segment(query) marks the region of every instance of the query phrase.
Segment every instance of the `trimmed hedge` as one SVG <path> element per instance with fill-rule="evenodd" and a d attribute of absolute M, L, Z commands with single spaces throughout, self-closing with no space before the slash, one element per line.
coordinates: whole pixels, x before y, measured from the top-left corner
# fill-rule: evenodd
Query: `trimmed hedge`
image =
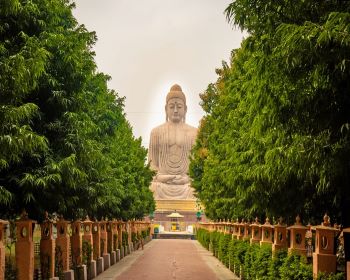
<path fill-rule="evenodd" d="M 288 255 L 286 250 L 278 250 L 273 258 L 271 245 L 264 245 L 260 246 L 256 244 L 251 245 L 248 241 L 232 239 L 230 234 L 226 234 L 217 232 L 210 232 L 204 229 L 197 229 L 197 239 L 206 249 L 210 249 L 217 258 L 225 265 L 232 270 L 235 274 L 243 279 L 276 280 L 313 280 L 312 265 L 308 264 L 306 258 L 295 254 Z M 346 278 L 342 272 L 335 275 L 319 275 L 318 280 L 341 280 Z"/>

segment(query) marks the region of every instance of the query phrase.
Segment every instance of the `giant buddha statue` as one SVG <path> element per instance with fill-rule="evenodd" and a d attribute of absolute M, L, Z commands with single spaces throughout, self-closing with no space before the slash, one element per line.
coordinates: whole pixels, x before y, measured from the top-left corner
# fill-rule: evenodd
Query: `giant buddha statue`
<path fill-rule="evenodd" d="M 166 122 L 151 131 L 149 150 L 149 159 L 151 167 L 157 172 L 150 186 L 156 200 L 194 200 L 193 191 L 190 185 L 190 180 L 188 175 L 189 161 L 189 157 L 191 149 L 196 140 L 197 129 L 185 123 L 185 118 L 187 109 L 185 96 L 180 86 L 175 83 L 171 88 L 166 97 L 166 103 L 165 107 L 166 115 Z"/>

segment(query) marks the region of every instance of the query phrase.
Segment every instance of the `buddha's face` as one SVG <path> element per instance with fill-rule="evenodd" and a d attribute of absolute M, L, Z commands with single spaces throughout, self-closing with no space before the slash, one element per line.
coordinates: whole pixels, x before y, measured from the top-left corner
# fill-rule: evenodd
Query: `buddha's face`
<path fill-rule="evenodd" d="M 184 120 L 185 115 L 187 110 L 187 108 L 184 102 L 181 98 L 176 98 L 178 97 L 174 98 L 169 99 L 169 100 L 165 108 L 166 109 L 167 119 L 172 122 L 174 123 L 178 123 Z"/>

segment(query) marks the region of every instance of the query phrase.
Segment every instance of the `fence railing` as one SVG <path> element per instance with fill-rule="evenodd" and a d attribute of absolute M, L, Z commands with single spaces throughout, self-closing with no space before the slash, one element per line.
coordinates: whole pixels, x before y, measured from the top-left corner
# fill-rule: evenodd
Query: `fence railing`
<path fill-rule="evenodd" d="M 0 219 L 0 280 L 9 279 L 27 280 L 38 279 L 92 279 L 131 252 L 150 240 L 151 236 L 151 226 L 149 222 L 136 220 L 130 221 L 111 220 L 91 221 L 88 217 L 83 221 L 67 221 L 62 218 L 51 220 L 47 217 L 40 225 L 23 214 L 19 220 L 10 223 Z"/>
<path fill-rule="evenodd" d="M 273 225 L 272 225 L 267 217 L 265 223 L 260 224 L 257 218 L 251 223 L 242 220 L 233 222 L 229 221 L 203 222 L 197 224 L 197 229 L 201 228 L 211 232 L 220 232 L 228 235 L 232 235 L 232 239 L 246 240 L 253 244 L 271 244 L 273 256 L 276 250 L 287 249 L 289 254 L 293 253 L 302 255 L 306 257 L 312 262 L 313 274 L 315 278 L 321 273 L 337 273 L 337 258 L 343 258 L 345 262 L 344 270 L 348 273 L 347 279 L 350 279 L 350 260 L 343 248 L 350 247 L 350 244 L 345 244 L 344 240 L 350 243 L 350 228 L 346 229 L 342 229 L 337 224 L 331 225 L 329 216 L 325 214 L 323 224 L 314 226 L 310 225 L 304 226 L 298 215 L 294 224 L 290 226 L 283 224 L 281 220 Z"/>

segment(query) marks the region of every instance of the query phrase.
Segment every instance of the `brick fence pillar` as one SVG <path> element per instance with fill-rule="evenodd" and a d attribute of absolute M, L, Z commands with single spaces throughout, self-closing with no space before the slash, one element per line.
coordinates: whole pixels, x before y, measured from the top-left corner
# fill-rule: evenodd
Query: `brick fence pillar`
<path fill-rule="evenodd" d="M 6 227 L 8 223 L 9 222 L 0 219 L 0 280 L 4 280 L 5 276 L 5 241 L 6 235 L 5 237 Z"/>
<path fill-rule="evenodd" d="M 299 216 L 296 217 L 296 222 L 294 225 L 287 228 L 290 232 L 290 248 L 288 248 L 288 254 L 295 253 L 306 256 L 307 252 L 307 251 L 305 247 L 305 236 L 308 229 L 308 228 L 302 225 L 301 221 Z"/>
<path fill-rule="evenodd" d="M 334 245 L 335 235 L 338 231 L 338 229 L 331 227 L 330 222 L 329 216 L 327 214 L 324 216 L 324 220 L 321 225 L 313 227 L 314 230 L 316 230 L 315 253 L 313 253 L 313 274 L 316 279 L 320 272 L 329 273 L 336 273 L 336 256 L 334 252 L 335 243 Z"/>
<path fill-rule="evenodd" d="M 100 237 L 100 229 L 99 222 L 95 222 L 92 224 L 93 242 L 93 259 L 96 260 L 101 256 L 101 252 Z"/>
<path fill-rule="evenodd" d="M 261 229 L 260 224 L 258 220 L 258 218 L 256 218 L 254 223 L 253 223 L 250 225 L 251 229 L 251 235 L 250 242 L 251 244 L 256 243 L 260 243 L 261 237 Z"/>
<path fill-rule="evenodd" d="M 274 226 L 274 242 L 272 246 L 272 250 L 274 254 L 277 250 L 283 249 L 288 247 L 287 242 L 287 226 L 283 224 L 282 223 L 282 219 L 280 219 L 278 223 L 275 225 Z"/>
<path fill-rule="evenodd" d="M 56 224 L 57 228 L 56 249 L 57 260 L 58 262 L 58 267 L 64 271 L 68 271 L 70 268 L 69 257 L 70 259 L 70 238 L 68 232 L 68 226 L 69 222 L 65 220 L 62 216 L 57 222 Z"/>
<path fill-rule="evenodd" d="M 82 240 L 86 242 L 90 245 L 92 250 L 93 248 L 93 241 L 92 228 L 92 224 L 93 224 L 91 220 L 87 217 L 86 220 L 84 220 L 82 224 L 83 224 L 83 233 Z M 92 259 L 92 255 L 94 254 L 91 254 L 89 261 L 93 260 Z"/>
<path fill-rule="evenodd" d="M 115 250 L 113 240 L 113 221 L 109 221 L 106 223 L 107 233 L 107 251 L 108 253 L 112 253 Z"/>
<path fill-rule="evenodd" d="M 107 254 L 107 233 L 106 228 L 107 222 L 105 221 L 101 221 L 100 223 L 99 221 L 100 229 L 100 239 L 101 247 L 100 251 L 102 256 L 106 254 Z"/>
<path fill-rule="evenodd" d="M 21 217 L 20 220 L 16 221 L 16 234 L 17 240 L 15 249 L 16 255 L 16 265 L 18 272 L 18 280 L 32 280 L 34 275 L 34 250 L 33 233 L 33 229 L 35 225 L 35 221 L 29 219 L 27 214 L 24 212 Z"/>
<path fill-rule="evenodd" d="M 40 259 L 42 278 L 47 279 L 54 277 L 55 263 L 55 241 L 53 235 L 53 225 L 52 221 L 48 218 L 48 214 L 46 212 L 46 218 L 42 223 L 40 226 L 41 228 L 40 252 Z"/>
<path fill-rule="evenodd" d="M 273 226 L 270 224 L 269 219 L 270 218 L 266 218 L 265 224 L 261 225 L 261 230 L 262 230 L 261 235 L 262 239 L 261 237 L 260 245 L 265 244 L 271 244 L 272 246 L 273 240 Z"/>
<path fill-rule="evenodd" d="M 243 240 L 247 240 L 248 241 L 250 240 L 251 232 L 250 224 L 249 222 L 245 222 L 244 225 L 244 233 Z"/>
<path fill-rule="evenodd" d="M 80 220 L 76 220 L 78 221 L 74 221 L 71 225 L 72 229 L 71 243 L 72 257 L 72 261 L 74 266 L 80 266 L 82 263 L 82 233 L 81 222 Z"/>

